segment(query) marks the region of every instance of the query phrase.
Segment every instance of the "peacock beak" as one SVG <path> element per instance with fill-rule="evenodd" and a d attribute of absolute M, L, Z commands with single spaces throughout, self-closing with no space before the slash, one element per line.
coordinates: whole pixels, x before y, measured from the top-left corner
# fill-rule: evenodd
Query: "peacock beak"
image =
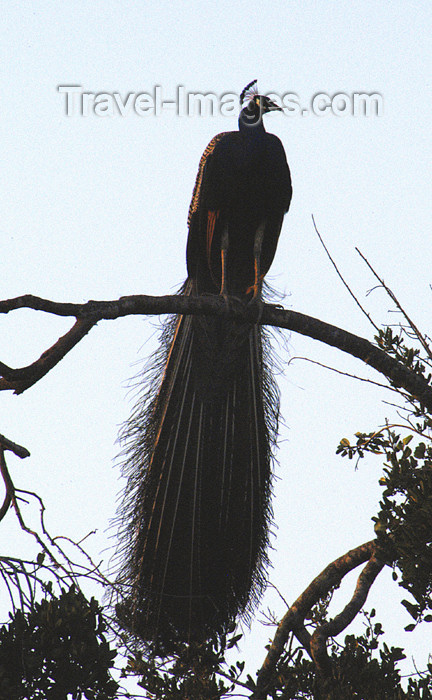
<path fill-rule="evenodd" d="M 270 99 L 266 98 L 265 109 L 266 112 L 278 110 L 276 111 L 282 111 L 282 107 L 278 105 Z"/>

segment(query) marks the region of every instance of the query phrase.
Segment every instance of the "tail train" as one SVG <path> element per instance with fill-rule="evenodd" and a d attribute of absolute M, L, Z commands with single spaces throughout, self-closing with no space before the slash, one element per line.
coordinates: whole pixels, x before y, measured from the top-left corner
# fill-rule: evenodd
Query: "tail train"
<path fill-rule="evenodd" d="M 123 508 L 127 548 L 123 553 L 123 579 L 132 586 L 123 614 L 125 624 L 144 640 L 153 640 L 168 648 L 171 641 L 199 641 L 225 631 L 238 614 L 246 614 L 259 597 L 264 586 L 267 561 L 268 528 L 271 517 L 271 451 L 276 435 L 279 403 L 277 390 L 263 361 L 263 338 L 258 326 L 210 317 L 184 316 L 176 320 L 171 330 L 171 343 L 165 337 L 166 357 L 163 379 L 157 394 L 147 405 L 140 402 L 123 435 L 127 448 L 126 468 L 129 473 L 128 506 Z M 184 293 L 193 293 L 189 282 Z"/>

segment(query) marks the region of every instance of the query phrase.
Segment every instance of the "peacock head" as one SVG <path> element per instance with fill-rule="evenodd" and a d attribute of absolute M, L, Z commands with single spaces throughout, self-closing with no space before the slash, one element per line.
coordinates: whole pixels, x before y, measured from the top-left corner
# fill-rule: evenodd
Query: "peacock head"
<path fill-rule="evenodd" d="M 242 108 L 239 119 L 239 125 L 245 127 L 262 125 L 262 116 L 267 113 L 275 110 L 282 111 L 282 108 L 265 95 L 258 94 L 257 89 L 257 81 L 253 80 L 243 90 L 240 96 L 240 104 Z"/>

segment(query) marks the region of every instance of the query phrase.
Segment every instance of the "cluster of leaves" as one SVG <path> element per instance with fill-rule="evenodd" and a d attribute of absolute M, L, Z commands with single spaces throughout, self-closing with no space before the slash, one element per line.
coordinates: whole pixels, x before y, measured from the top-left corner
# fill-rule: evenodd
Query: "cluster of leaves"
<path fill-rule="evenodd" d="M 188 698 L 198 698 L 202 700 L 217 700 L 232 693 L 244 669 L 244 662 L 238 662 L 234 665 L 229 665 L 225 658 L 226 652 L 234 647 L 240 639 L 241 635 L 230 636 L 220 635 L 216 640 L 202 644 L 180 644 L 176 654 L 170 657 L 159 659 L 146 657 L 137 649 L 134 655 L 128 658 L 128 664 L 123 673 L 124 677 L 131 674 L 141 676 L 139 685 L 147 691 L 151 697 L 156 700 L 168 698 L 172 700 L 184 700 Z"/>
<path fill-rule="evenodd" d="M 415 600 L 415 604 L 403 601 L 404 606 L 416 621 L 423 619 L 432 622 L 432 615 L 423 613 L 432 609 L 432 446 L 421 442 L 413 449 L 409 446 L 412 436 L 408 436 L 402 440 L 391 431 L 389 435 L 389 444 L 386 451 L 388 462 L 384 469 L 384 476 L 379 480 L 384 488 L 378 516 L 374 518 L 377 535 L 390 542 L 394 564 L 401 573 L 400 585 L 412 594 Z M 411 624 L 406 629 L 413 629 L 415 625 Z"/>
<path fill-rule="evenodd" d="M 364 634 L 358 636 L 346 635 L 343 645 L 333 641 L 331 649 L 332 676 L 325 680 L 317 674 L 315 666 L 292 635 L 284 653 L 280 658 L 266 693 L 274 700 L 384 700 L 432 700 L 432 663 L 423 676 L 409 679 L 407 690 L 402 689 L 403 681 L 397 665 L 406 656 L 401 648 L 388 646 L 379 639 L 384 634 L 381 623 L 372 621 L 376 614 L 373 609 L 370 614 L 364 613 L 367 622 Z M 245 665 L 244 661 L 228 666 L 225 657 L 227 650 L 235 646 L 240 637 L 236 636 L 229 639 L 222 637 L 216 642 L 203 645 L 184 645 L 172 659 L 147 659 L 138 652 L 128 660 L 124 675 L 141 675 L 140 685 L 153 700 L 215 700 L 242 695 L 262 697 L 253 679 L 249 674 L 242 682 L 241 677 Z M 311 613 L 309 626 L 312 630 L 327 619 L 327 609 L 331 595 L 315 613 Z"/>
<path fill-rule="evenodd" d="M 72 696 L 73 700 L 79 700 L 84 697 L 90 700 L 113 700 L 119 685 L 111 677 L 110 672 L 116 652 L 112 650 L 105 638 L 105 625 L 100 607 L 93 597 L 89 602 L 81 592 L 72 586 L 58 597 L 53 596 L 34 604 L 30 612 L 16 611 L 9 623 L 0 629 L 0 697 L 10 700 L 39 699 L 65 700 Z"/>
<path fill-rule="evenodd" d="M 384 329 L 380 329 L 378 333 L 375 337 L 378 346 L 388 354 L 392 356 L 407 368 L 414 372 L 423 376 L 427 382 L 431 382 L 432 374 L 425 375 L 426 364 L 430 364 L 427 359 L 420 357 L 420 348 L 414 348 L 406 345 L 404 337 L 404 333 L 401 329 L 397 335 L 389 326 Z"/>
<path fill-rule="evenodd" d="M 384 474 L 379 481 L 384 488 L 379 512 L 373 519 L 377 536 L 387 559 L 400 573 L 400 585 L 412 594 L 416 602 L 403 601 L 403 605 L 417 622 L 421 620 L 432 621 L 432 615 L 424 613 L 432 607 L 432 441 L 419 441 L 414 448 L 410 446 L 414 436 L 410 434 L 403 438 L 393 430 L 387 428 L 381 431 L 369 434 L 356 433 L 357 441 L 355 445 L 351 445 L 347 439 L 342 440 L 337 451 L 344 456 L 362 458 L 366 452 L 385 454 Z M 414 426 L 417 432 L 425 436 L 430 427 L 428 419 Z M 415 624 L 407 625 L 407 630 L 414 630 Z M 392 577 L 397 581 L 398 575 L 395 570 Z"/>
<path fill-rule="evenodd" d="M 369 615 L 365 613 L 367 624 L 365 633 L 359 636 L 347 635 L 343 645 L 332 642 L 331 655 L 333 672 L 331 677 L 325 680 L 317 676 L 313 662 L 305 657 L 302 649 L 297 649 L 295 657 L 291 654 L 280 659 L 270 695 L 275 700 L 372 700 L 429 700 L 432 696 L 432 679 L 430 673 L 432 666 L 422 679 L 409 679 L 407 691 L 403 690 L 400 673 L 397 667 L 398 662 L 405 658 L 403 650 L 397 647 L 389 647 L 384 643 L 380 644 L 379 637 L 384 634 L 381 623 L 371 621 L 376 613 L 373 609 Z"/>

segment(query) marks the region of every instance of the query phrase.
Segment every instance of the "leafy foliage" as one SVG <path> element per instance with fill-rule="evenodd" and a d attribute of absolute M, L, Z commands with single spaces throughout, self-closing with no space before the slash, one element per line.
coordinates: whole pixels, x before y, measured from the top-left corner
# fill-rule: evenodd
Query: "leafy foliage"
<path fill-rule="evenodd" d="M 11 618 L 11 622 L 0 629 L 0 697 L 10 700 L 23 700 L 29 698 L 36 700 L 65 700 L 70 693 L 74 700 L 85 698 L 92 700 L 111 700 L 116 697 L 118 685 L 111 677 L 109 671 L 116 655 L 105 638 L 105 625 L 100 607 L 94 597 L 88 602 L 83 594 L 72 586 L 58 597 L 53 596 L 34 604 L 32 611 L 25 613 L 19 609 Z"/>
<path fill-rule="evenodd" d="M 419 679 L 409 679 L 407 691 L 402 688 L 402 680 L 397 665 L 405 656 L 402 649 L 397 647 L 389 647 L 384 643 L 380 643 L 379 638 L 384 634 L 381 623 L 371 621 L 376 616 L 373 609 L 369 614 L 364 613 L 367 621 L 365 633 L 359 636 L 347 635 L 343 644 L 332 642 L 331 655 L 333 671 L 331 677 L 324 679 L 317 674 L 313 662 L 304 656 L 304 652 L 300 648 L 290 657 L 281 658 L 275 674 L 270 696 L 275 700 L 404 700 L 412 699 L 425 700 L 432 697 L 432 683 L 430 672 Z"/>
<path fill-rule="evenodd" d="M 234 665 L 230 665 L 226 662 L 225 655 L 228 650 L 234 647 L 242 635 L 231 636 L 221 635 L 216 640 L 203 644 L 184 644 L 180 646 L 176 654 L 163 660 L 158 663 L 155 658 L 147 658 L 137 650 L 134 656 L 129 657 L 127 667 L 124 671 L 124 675 L 137 674 L 141 676 L 140 684 L 154 699 L 185 700 L 192 697 L 202 700 L 217 700 L 231 694 L 243 671 L 245 663 L 238 662 Z"/>
<path fill-rule="evenodd" d="M 375 523 L 375 531 L 387 559 L 400 573 L 400 585 L 412 594 L 416 602 L 402 601 L 411 616 L 417 621 L 421 619 L 432 622 L 432 615 L 423 615 L 432 606 L 432 442 L 419 441 L 415 446 L 410 446 L 414 436 L 410 434 L 403 437 L 388 427 L 380 431 L 368 434 L 357 433 L 357 445 L 351 445 L 347 439 L 342 440 L 338 448 L 338 452 L 351 458 L 355 456 L 363 457 L 367 451 L 376 454 L 381 453 L 385 454 L 384 473 L 379 482 L 384 488 L 378 515 L 372 518 Z M 425 436 L 430 427 L 428 420 L 416 425 L 417 432 Z M 410 625 L 405 629 L 412 630 L 416 625 Z M 395 570 L 393 577 L 396 581 L 398 576 Z"/>
<path fill-rule="evenodd" d="M 378 535 L 390 541 L 394 564 L 399 569 L 401 576 L 400 585 L 413 595 L 416 605 L 404 600 L 403 604 L 414 619 L 419 622 L 427 609 L 432 609 L 431 595 L 432 591 L 432 446 L 427 447 L 422 441 L 414 450 L 408 445 L 408 437 L 402 440 L 391 431 L 387 452 L 388 462 L 383 470 L 385 475 L 380 481 L 384 488 L 378 516 L 374 518 Z M 424 619 L 431 621 L 432 615 L 426 615 Z M 413 629 L 415 625 L 409 625 L 407 629 Z"/>
<path fill-rule="evenodd" d="M 275 700 L 429 700 L 432 696 L 432 667 L 421 677 L 408 680 L 408 686 L 405 691 L 397 663 L 406 657 L 402 648 L 390 647 L 379 639 L 384 633 L 381 623 L 372 621 L 376 614 L 374 610 L 365 615 L 367 622 L 364 635 L 346 635 L 343 645 L 333 641 L 331 648 L 332 676 L 325 680 L 317 674 L 314 664 L 306 655 L 300 645 L 295 646 L 293 635 L 278 663 L 267 691 L 269 697 Z M 216 643 L 203 645 L 187 645 L 174 657 L 160 661 L 146 659 L 138 652 L 130 659 L 123 675 L 141 675 L 140 686 L 145 689 L 152 700 L 215 700 L 242 695 L 262 698 L 252 677 L 248 675 L 242 680 L 245 663 L 240 661 L 230 666 L 226 660 L 226 652 L 238 642 L 239 636 L 230 639 L 222 638 Z M 320 624 L 323 620 L 322 610 L 318 619 Z M 310 626 L 316 627 L 318 620 Z"/>
<path fill-rule="evenodd" d="M 431 380 L 432 374 L 425 375 L 426 365 L 430 365 L 429 358 L 422 358 L 420 348 L 414 348 L 406 345 L 404 335 L 409 335 L 417 339 L 417 331 L 413 334 L 408 332 L 406 328 L 401 328 L 399 333 L 396 334 L 389 326 L 384 329 L 379 331 L 375 339 L 379 347 L 399 361 L 399 362 L 412 371 L 425 377 L 429 384 Z"/>

